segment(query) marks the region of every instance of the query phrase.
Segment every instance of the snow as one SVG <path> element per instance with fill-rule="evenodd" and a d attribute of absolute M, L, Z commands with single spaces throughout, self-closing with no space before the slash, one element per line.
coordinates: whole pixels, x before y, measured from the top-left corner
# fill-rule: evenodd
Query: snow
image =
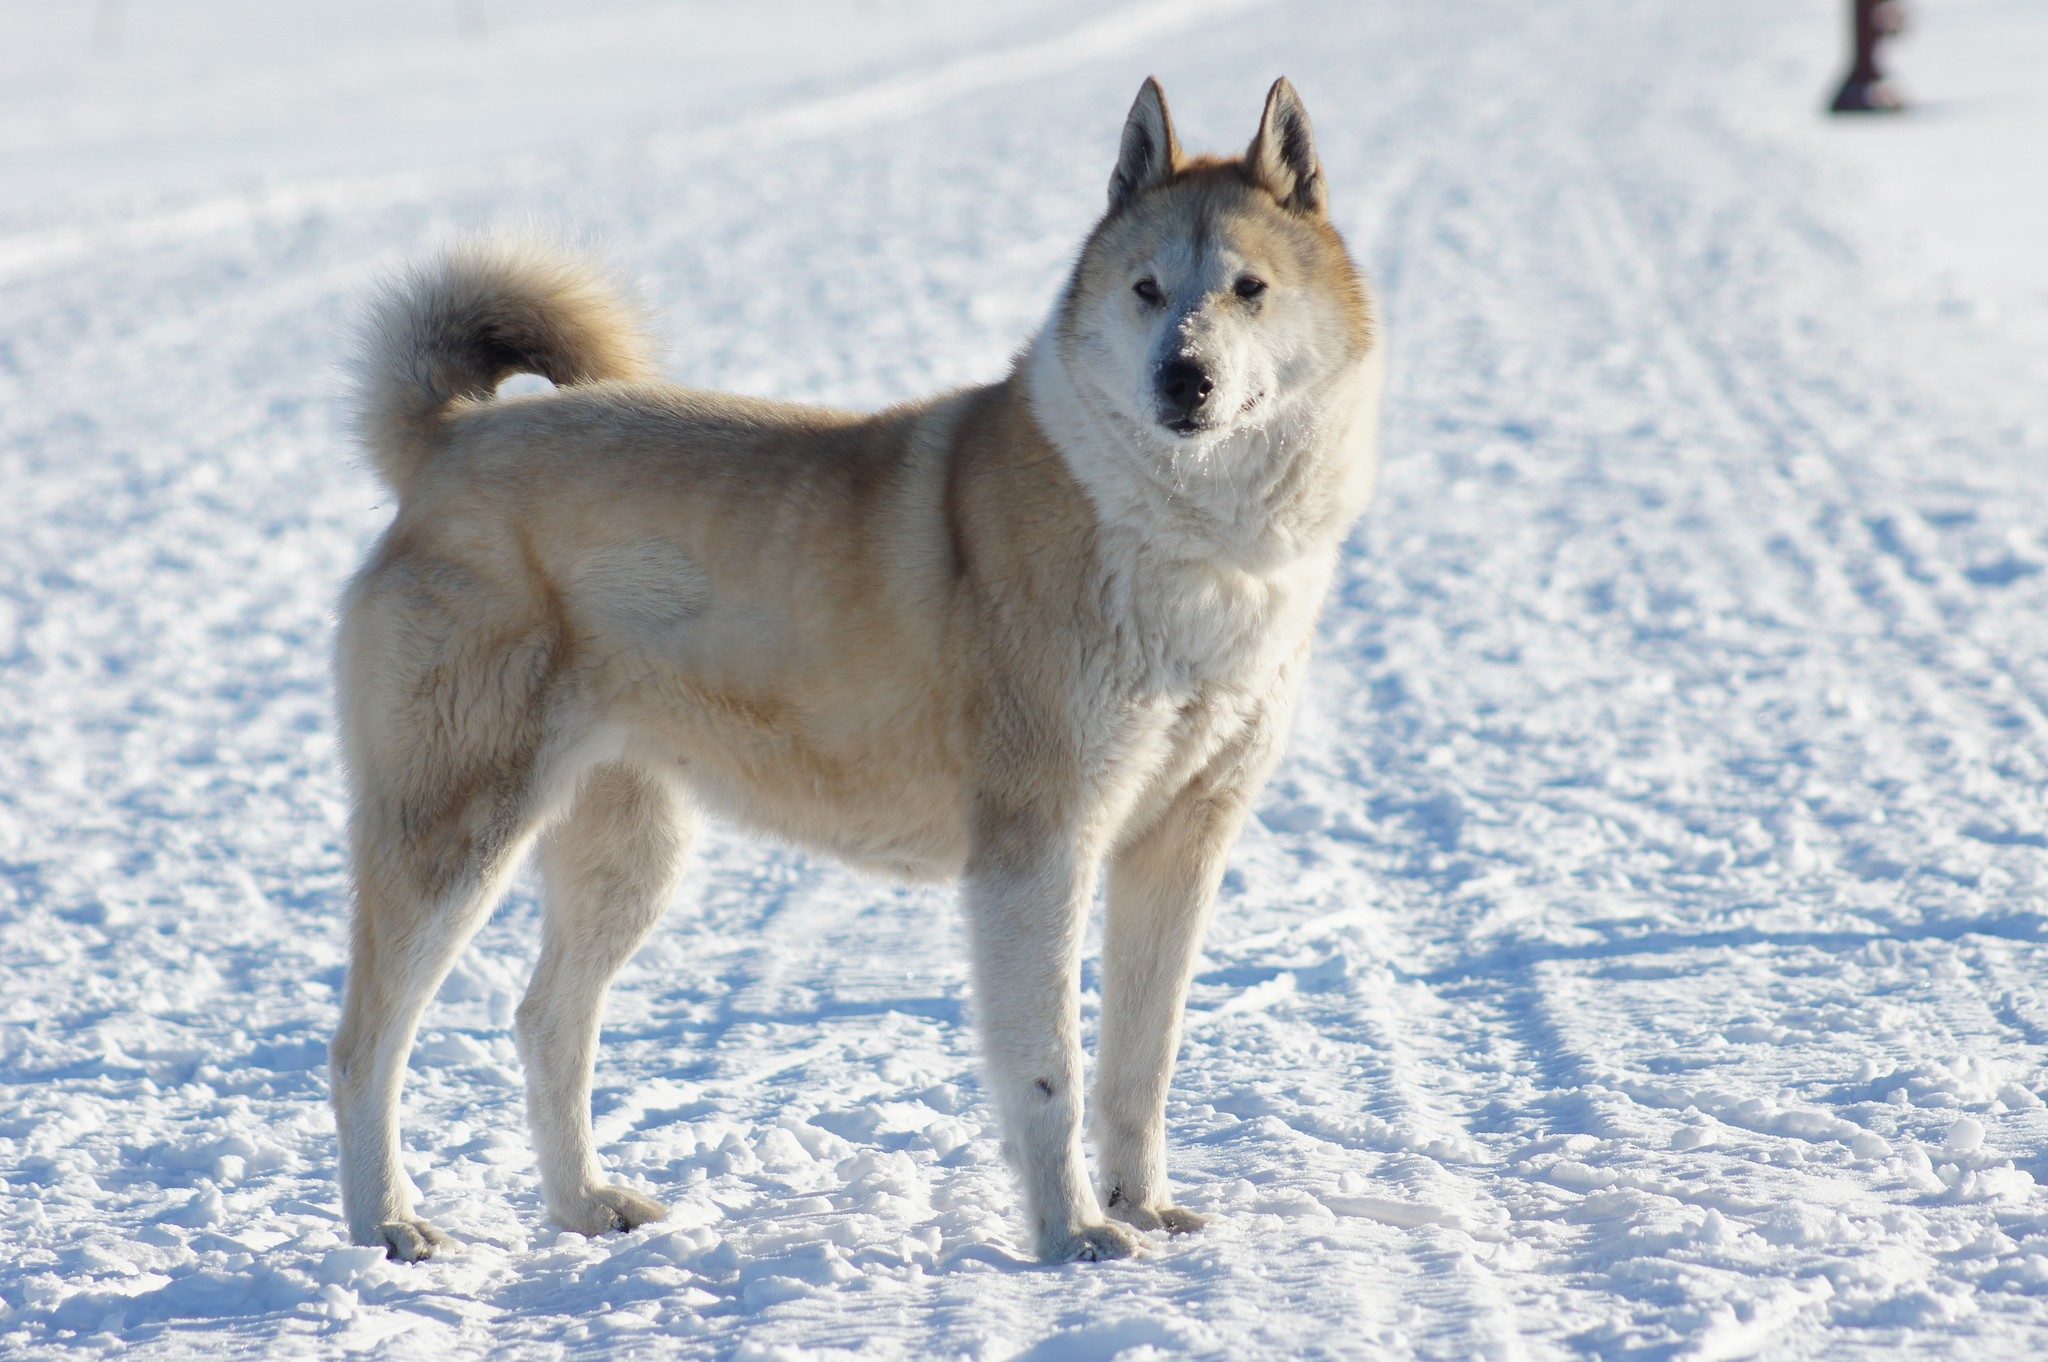
<path fill-rule="evenodd" d="M 1902 224 L 1909 240 L 1934 263 L 1952 302 L 2024 334 L 2037 353 L 2048 346 L 2048 258 L 2037 246 L 2040 230 L 2048 221 L 2048 94 L 2040 78 L 2038 58 L 2048 47 L 2048 10 L 2016 0 L 1949 0 L 1925 7 L 1924 19 L 1901 38 L 1894 65 L 1910 73 L 1917 113 L 1910 119 L 1835 123 L 1836 135 L 1871 176 L 1875 211 Z"/>
<path fill-rule="evenodd" d="M 1850 126 L 1817 115 L 1843 58 L 1834 0 L 1718 5 L 1121 3 L 583 6 L 488 1 L 289 8 L 211 0 L 179 6 L 9 6 L 0 75 L 0 1174 L 0 1355 L 873 1358 L 2031 1357 L 2048 1351 L 2048 592 L 2044 97 L 2032 72 L 2042 18 L 2022 0 L 1928 0 L 1893 63 L 1926 112 Z M 530 884 L 488 925 L 427 1016 L 406 1100 L 408 1170 L 459 1253 L 402 1267 L 339 1236 L 324 1058 L 343 968 L 342 803 L 324 673 L 336 590 L 389 513 L 336 415 L 347 316 L 377 275 L 468 225 L 538 222 L 600 244 L 664 319 L 672 374 L 703 385 L 865 406 L 994 375 L 1037 319 L 1100 199 L 1120 118 L 1145 72 L 1161 76 L 1190 146 L 1240 145 L 1273 74 L 1289 73 L 1314 113 L 1339 219 L 1384 292 L 1395 356 L 1383 496 L 1346 556 L 1293 749 L 1237 854 L 1194 995 L 1168 1126 L 1176 1184 L 1212 1227 L 1133 1262 L 1046 1269 L 1027 1262 L 973 1044 L 960 929 L 947 894 L 894 889 L 733 833 L 709 837 L 691 887 L 612 993 L 594 1108 L 610 1165 L 676 1208 L 671 1220 L 592 1242 L 544 1223 L 507 1026 L 536 945 Z"/>

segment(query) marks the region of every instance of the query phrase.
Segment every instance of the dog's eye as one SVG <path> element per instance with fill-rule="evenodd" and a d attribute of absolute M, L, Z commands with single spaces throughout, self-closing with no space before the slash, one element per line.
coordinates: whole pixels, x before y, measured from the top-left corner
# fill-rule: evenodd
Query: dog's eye
<path fill-rule="evenodd" d="M 1247 275 L 1239 278 L 1235 285 L 1235 294 L 1241 298 L 1248 299 L 1258 298 L 1268 287 L 1265 282 L 1255 277 Z"/>
<path fill-rule="evenodd" d="M 1155 280 L 1147 276 L 1133 284 L 1133 290 L 1139 298 L 1149 305 L 1156 305 L 1162 301 L 1163 295 Z"/>

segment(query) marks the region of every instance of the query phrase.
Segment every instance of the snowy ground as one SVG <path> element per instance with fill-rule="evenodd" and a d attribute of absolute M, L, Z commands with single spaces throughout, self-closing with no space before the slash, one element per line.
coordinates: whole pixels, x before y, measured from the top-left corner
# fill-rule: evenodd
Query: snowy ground
<path fill-rule="evenodd" d="M 1928 0 L 1897 64 L 1927 115 L 1847 130 L 1814 114 L 1839 70 L 1838 4 L 1382 3 L 673 5 L 357 4 L 319 13 L 244 3 L 6 5 L 0 49 L 0 1291 L 0 1355 L 524 1357 L 1433 1358 L 2033 1357 L 2048 1353 L 2048 419 L 2041 102 L 2037 14 L 2020 0 Z M 1384 290 L 1396 352 L 1384 495 L 1349 553 L 1295 746 L 1238 855 L 1198 985 L 1169 1121 L 1177 1180 L 1213 1227 L 1134 1263 L 1047 1269 L 1024 1262 L 968 1025 L 963 949 L 946 895 L 896 890 L 740 837 L 712 837 L 692 887 L 613 994 L 595 1108 L 613 1166 L 677 1207 L 671 1222 L 595 1242 L 543 1223 L 506 1024 L 534 950 L 530 889 L 489 925 L 427 1019 L 407 1100 L 409 1163 L 427 1213 L 467 1242 L 449 1259 L 403 1268 L 338 1237 L 324 1058 L 341 977 L 345 880 L 325 663 L 334 593 L 390 510 L 348 446 L 333 401 L 347 313 L 376 273 L 471 224 L 540 221 L 601 242 L 665 319 L 673 375 L 702 385 L 864 405 L 994 375 L 1037 318 L 1100 199 L 1120 117 L 1147 70 L 1160 74 L 1191 146 L 1241 144 L 1272 75 L 1293 76 L 1316 118 L 1339 217 Z"/>

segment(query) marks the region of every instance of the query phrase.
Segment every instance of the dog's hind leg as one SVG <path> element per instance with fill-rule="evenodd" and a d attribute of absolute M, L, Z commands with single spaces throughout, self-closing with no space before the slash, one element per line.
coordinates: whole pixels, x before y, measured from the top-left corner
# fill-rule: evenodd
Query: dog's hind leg
<path fill-rule="evenodd" d="M 400 560 L 366 572 L 344 606 L 336 687 L 354 797 L 350 830 L 357 895 L 342 1016 L 330 1055 L 343 1207 L 353 1239 L 407 1260 L 430 1256 L 444 1236 L 414 1214 L 399 1150 L 399 1097 L 412 1044 L 424 1007 L 501 893 L 545 814 L 549 793 L 565 793 L 576 772 L 563 765 L 574 735 L 550 730 L 563 655 L 558 623 L 511 594 L 486 595 L 479 576 L 446 564 Z"/>
<path fill-rule="evenodd" d="M 606 1181 L 596 1152 L 590 1108 L 593 1067 L 604 995 L 613 977 L 661 918 L 691 842 L 687 811 L 668 784 L 623 764 L 597 767 L 584 781 L 569 815 L 543 837 L 540 854 L 545 886 L 545 912 L 541 955 L 517 1017 L 517 1039 L 527 1072 L 528 1108 L 546 1200 L 553 1217 L 568 1228 L 588 1235 L 629 1228 L 667 1214 L 662 1204 Z"/>
<path fill-rule="evenodd" d="M 447 1237 L 413 1212 L 408 1183 L 400 1161 L 399 1098 L 410 1051 L 425 1006 L 500 895 L 525 843 L 531 812 L 527 789 L 513 787 L 475 796 L 469 806 L 445 813 L 424 837 L 375 824 L 400 819 L 392 806 L 359 808 L 355 833 L 358 895 L 342 1016 L 331 1053 L 343 1209 L 354 1242 L 384 1247 L 391 1257 L 407 1261 L 429 1257 Z"/>

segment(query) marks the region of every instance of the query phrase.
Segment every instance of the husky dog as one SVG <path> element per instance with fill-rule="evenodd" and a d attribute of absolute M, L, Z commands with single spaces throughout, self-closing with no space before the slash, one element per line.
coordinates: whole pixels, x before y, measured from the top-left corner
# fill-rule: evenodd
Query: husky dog
<path fill-rule="evenodd" d="M 360 365 L 360 428 L 399 510 L 343 600 L 336 664 L 357 898 L 342 1020 L 331 1052 L 344 1210 L 354 1240 L 419 1260 L 447 1240 L 414 1210 L 399 1155 L 399 1088 L 423 1007 L 536 842 L 546 890 L 540 957 L 515 1021 L 542 1184 L 552 1217 L 588 1235 L 660 1219 L 662 1205 L 607 1180 L 594 1147 L 589 1098 L 603 993 L 671 898 L 701 809 L 895 875 L 961 879 L 991 1091 L 1022 1188 L 1032 1248 L 1046 1261 L 1116 1259 L 1140 1248 L 1139 1230 L 1195 1230 L 1202 1221 L 1169 1198 L 1162 1118 L 1189 982 L 1229 849 L 1283 745 L 1312 634 L 1339 547 L 1374 485 L 1381 359 L 1367 290 L 1331 223 L 1308 117 L 1283 78 L 1242 158 L 1183 157 L 1157 83 L 1145 82 L 1125 124 L 1108 200 L 1048 321 L 1003 381 L 865 415 L 706 393 L 661 382 L 635 315 L 586 268 L 528 244 L 471 243 L 389 291 L 374 310 Z M 1099 1183 L 1085 1172 L 1078 974 L 1084 921 L 1105 870 L 1107 913 L 1094 1126 Z M 497 399 L 499 382 L 520 371 L 551 379 L 557 391 Z"/>

